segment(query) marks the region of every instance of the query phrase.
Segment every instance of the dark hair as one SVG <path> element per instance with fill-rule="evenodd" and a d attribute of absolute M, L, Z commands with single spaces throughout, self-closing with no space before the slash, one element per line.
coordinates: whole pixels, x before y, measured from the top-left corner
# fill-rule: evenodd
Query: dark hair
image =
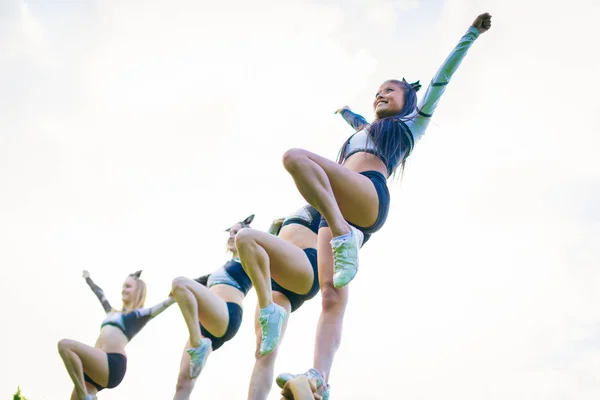
<path fill-rule="evenodd" d="M 385 81 L 393 83 L 403 89 L 405 102 L 403 107 L 400 112 L 393 116 L 375 120 L 371 123 L 368 131 L 379 154 L 384 155 L 387 159 L 383 161 L 387 164 L 397 165 L 400 161 L 400 168 L 403 173 L 406 159 L 412 149 L 412 137 L 410 131 L 404 122 L 410 119 L 417 108 L 417 92 L 421 86 L 419 81 L 410 84 L 405 79 L 401 80 L 391 80 Z M 341 164 L 345 158 L 346 154 L 346 149 L 351 137 L 344 144 L 339 153 L 337 162 Z M 396 170 L 388 171 L 389 174 L 394 174 Z"/>

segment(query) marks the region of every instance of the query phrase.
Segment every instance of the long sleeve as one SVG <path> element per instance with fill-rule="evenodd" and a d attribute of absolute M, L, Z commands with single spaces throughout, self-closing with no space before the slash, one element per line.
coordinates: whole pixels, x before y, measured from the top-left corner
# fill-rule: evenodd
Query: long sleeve
<path fill-rule="evenodd" d="M 357 131 L 361 129 L 364 125 L 368 124 L 367 120 L 362 116 L 353 112 L 348 109 L 342 109 L 339 113 L 349 125 L 350 125 Z"/>
<path fill-rule="evenodd" d="M 143 329 L 148 322 L 161 313 L 174 303 L 175 303 L 175 299 L 172 297 L 168 297 L 167 299 L 152 307 L 137 309 L 131 312 L 125 313 L 122 317 L 124 328 L 123 330 L 128 339 L 131 340 Z"/>
<path fill-rule="evenodd" d="M 92 279 L 88 277 L 87 279 L 86 277 L 86 282 L 90 287 L 93 292 L 97 297 L 101 303 L 106 313 L 110 313 L 113 309 L 106 297 L 102 289 L 94 283 Z"/>
<path fill-rule="evenodd" d="M 154 318 L 164 311 L 173 304 L 175 303 L 175 299 L 173 297 L 169 297 L 160 303 L 155 305 L 151 307 L 138 310 L 139 316 L 149 316 L 150 318 Z"/>
<path fill-rule="evenodd" d="M 406 122 L 410 129 L 415 142 L 423 135 L 438 104 L 451 78 L 460 65 L 468 50 L 480 34 L 478 29 L 471 26 L 444 62 L 435 75 L 427 89 L 425 94 L 418 106 L 418 111 L 415 118 Z"/>

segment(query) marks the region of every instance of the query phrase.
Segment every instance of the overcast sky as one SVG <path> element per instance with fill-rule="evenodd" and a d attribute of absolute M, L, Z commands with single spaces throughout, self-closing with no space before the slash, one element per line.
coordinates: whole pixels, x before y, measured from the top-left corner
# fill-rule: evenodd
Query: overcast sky
<path fill-rule="evenodd" d="M 210 2 L 206 1 L 22 1 L 0 1 L 0 299 L 4 305 L 0 397 L 7 398 L 20 385 L 30 400 L 67 399 L 73 387 L 56 349 L 56 341 L 66 337 L 94 345 L 104 311 L 80 275 L 86 268 L 114 305 L 119 305 L 121 283 L 126 275 L 140 268 L 148 285 L 147 306 L 163 301 L 175 276 L 198 277 L 225 263 L 226 226 L 256 212 L 254 227 L 265 230 L 273 219 L 287 214 L 305 204 L 280 161 L 285 149 L 298 146 L 333 159 L 351 130 L 334 111 L 345 104 L 372 119 L 371 101 L 379 84 L 387 78 L 428 81 L 478 13 L 493 14 L 493 28 L 477 40 L 449 86 L 430 127 L 408 161 L 403 180 L 389 181 L 393 201 L 387 223 L 361 251 L 361 271 L 352 286 L 343 339 L 330 379 L 333 399 L 496 400 L 596 400 L 600 395 L 600 175 L 600 114 L 596 20 L 599 6 L 590 0 L 551 4 L 540 0 L 383 0 Z M 176 305 L 150 323 L 128 346 L 128 373 L 119 388 L 101 392 L 101 399 L 172 398 L 187 330 Z M 244 320 L 237 337 L 211 356 L 191 399 L 244 399 L 254 359 L 253 311 L 257 301 L 253 290 L 246 299 Z M 310 368 L 320 296 L 293 313 L 275 370 L 297 372 Z M 268 399 L 280 399 L 276 387 Z"/>

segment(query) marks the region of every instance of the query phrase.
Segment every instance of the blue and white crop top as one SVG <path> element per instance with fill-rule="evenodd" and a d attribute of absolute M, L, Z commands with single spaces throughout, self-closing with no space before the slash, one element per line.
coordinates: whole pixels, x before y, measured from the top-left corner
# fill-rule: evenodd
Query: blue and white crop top
<path fill-rule="evenodd" d="M 222 267 L 221 267 L 209 275 L 207 280 L 206 285 L 209 288 L 215 285 L 223 284 L 238 288 L 245 296 L 252 287 L 252 282 L 244 270 L 238 257 L 229 261 Z"/>
<path fill-rule="evenodd" d="M 390 175 L 412 151 L 414 145 L 424 134 L 442 95 L 452 76 L 460 65 L 468 50 L 480 34 L 478 29 L 471 26 L 445 61 L 435 75 L 418 106 L 414 112 L 401 119 L 395 119 L 405 134 L 405 143 L 400 149 L 399 154 L 383 154 L 375 145 L 369 131 L 369 124 L 365 118 L 347 109 L 343 109 L 340 113 L 345 120 L 358 132 L 352 135 L 346 145 L 344 161 L 350 156 L 358 152 L 367 152 L 377 155 L 385 164 Z"/>
<path fill-rule="evenodd" d="M 101 327 L 108 325 L 114 326 L 120 329 L 125 335 L 130 342 L 136 334 L 137 335 L 148 322 L 166 309 L 176 301 L 170 297 L 169 298 L 154 306 L 149 308 L 143 308 L 131 311 L 126 313 L 117 311 L 108 315 L 101 324 Z"/>
<path fill-rule="evenodd" d="M 314 232 L 318 234 L 320 219 L 321 221 L 321 215 L 314 207 L 310 205 L 306 205 L 284 219 L 281 227 L 288 225 L 295 224 L 299 224 L 308 228 Z"/>
<path fill-rule="evenodd" d="M 108 325 L 114 326 L 118 328 L 122 331 L 130 342 L 150 320 L 160 314 L 176 301 L 171 297 L 152 307 L 139 309 L 128 312 L 118 311 L 114 310 L 106 298 L 102 289 L 98 286 L 89 277 L 85 280 L 96 295 L 100 301 L 105 311 L 109 315 L 101 322 L 101 327 Z"/>

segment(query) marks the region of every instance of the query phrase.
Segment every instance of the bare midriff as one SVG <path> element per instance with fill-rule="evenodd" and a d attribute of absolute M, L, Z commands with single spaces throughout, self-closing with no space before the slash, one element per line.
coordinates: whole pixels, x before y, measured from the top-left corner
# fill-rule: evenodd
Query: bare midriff
<path fill-rule="evenodd" d="M 100 334 L 96 342 L 95 347 L 107 353 L 117 353 L 121 354 L 126 355 L 125 350 L 125 346 L 129 343 L 127 338 L 120 328 L 112 325 L 106 325 L 101 328 Z"/>
<path fill-rule="evenodd" d="M 279 237 L 284 240 L 302 249 L 311 248 L 316 249 L 317 243 L 317 235 L 313 231 L 306 227 L 302 225 L 298 224 L 292 224 L 283 226 L 279 233 Z"/>
<path fill-rule="evenodd" d="M 373 171 L 377 171 L 381 173 L 387 179 L 388 175 L 387 168 L 381 159 L 375 155 L 367 152 L 359 152 L 354 154 L 353 154 L 344 161 L 343 166 L 351 170 L 356 172 Z"/>
<path fill-rule="evenodd" d="M 243 307 L 244 293 L 234 287 L 226 284 L 217 284 L 209 288 L 209 290 L 218 296 L 226 302 L 232 302 L 237 304 L 241 307 Z"/>

